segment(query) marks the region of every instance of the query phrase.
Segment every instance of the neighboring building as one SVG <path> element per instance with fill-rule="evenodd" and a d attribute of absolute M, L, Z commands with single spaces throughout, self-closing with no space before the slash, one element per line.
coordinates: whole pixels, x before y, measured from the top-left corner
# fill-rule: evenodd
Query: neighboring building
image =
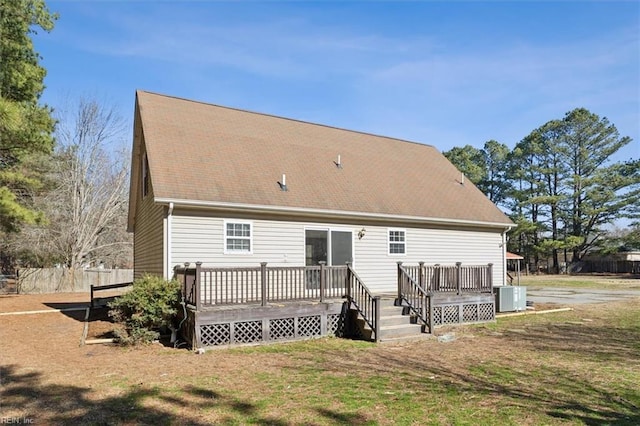
<path fill-rule="evenodd" d="M 625 252 L 620 252 L 607 255 L 593 254 L 587 254 L 580 263 L 574 266 L 574 272 L 595 273 L 621 273 L 640 274 L 640 251 L 629 251 Z"/>
<path fill-rule="evenodd" d="M 493 285 L 504 285 L 506 272 L 505 234 L 514 224 L 433 146 L 171 97 L 138 90 L 136 98 L 128 227 L 134 234 L 134 273 L 137 278 L 146 272 L 170 278 L 176 266 L 200 261 L 203 267 L 255 267 L 264 262 L 273 267 L 316 265 L 322 260 L 328 265 L 343 265 L 349 261 L 361 280 L 374 293 L 395 292 L 398 284 L 398 262 L 452 265 L 459 261 L 464 265 L 492 265 Z"/>

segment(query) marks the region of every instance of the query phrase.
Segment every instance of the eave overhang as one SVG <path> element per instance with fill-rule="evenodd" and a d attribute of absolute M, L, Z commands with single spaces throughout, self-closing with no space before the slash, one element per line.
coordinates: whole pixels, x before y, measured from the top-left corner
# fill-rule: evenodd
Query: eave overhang
<path fill-rule="evenodd" d="M 172 203 L 175 208 L 196 209 L 229 213 L 279 216 L 289 218 L 333 220 L 338 222 L 343 221 L 366 221 L 370 223 L 389 224 L 403 223 L 409 225 L 426 225 L 446 227 L 463 227 L 489 229 L 497 231 L 507 231 L 516 226 L 513 222 L 489 222 L 460 219 L 454 219 L 396 215 L 377 213 L 317 209 L 283 206 L 262 205 L 179 199 L 157 197 L 153 199 L 157 204 L 168 205 Z"/>

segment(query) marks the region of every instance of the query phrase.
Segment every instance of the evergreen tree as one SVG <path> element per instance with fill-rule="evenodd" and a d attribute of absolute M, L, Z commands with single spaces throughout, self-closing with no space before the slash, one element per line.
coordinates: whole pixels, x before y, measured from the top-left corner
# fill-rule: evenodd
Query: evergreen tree
<path fill-rule="evenodd" d="M 491 201 L 497 204 L 502 204 L 506 199 L 510 186 L 506 176 L 507 162 L 510 150 L 506 145 L 493 140 L 488 140 L 484 145 L 482 151 L 485 159 L 486 173 L 481 185 L 485 193 Z"/>
<path fill-rule="evenodd" d="M 583 108 L 578 108 L 567 113 L 563 119 L 550 121 L 533 131 L 519 142 L 511 153 L 506 154 L 506 147 L 494 141 L 487 142 L 482 150 L 471 147 L 455 148 L 444 154 L 461 170 L 493 201 L 507 207 L 512 218 L 518 226 L 511 233 L 509 248 L 523 255 L 528 263 L 531 259 L 537 268 L 541 259 L 551 258 L 553 272 L 560 272 L 559 253 L 564 252 L 564 258 L 577 262 L 606 235 L 604 228 L 619 219 L 636 219 L 640 217 L 640 159 L 631 159 L 625 162 L 613 162 L 611 157 L 632 140 L 628 137 L 621 137 L 614 125 Z"/>
<path fill-rule="evenodd" d="M 482 149 L 478 149 L 469 145 L 462 147 L 455 147 L 448 151 L 443 153 L 447 158 L 493 202 L 499 204 L 505 200 L 508 189 L 508 181 L 506 180 L 505 171 L 509 150 L 507 146 L 494 140 L 491 140 L 486 142 Z"/>
<path fill-rule="evenodd" d="M 450 162 L 482 191 L 484 191 L 481 185 L 485 179 L 487 172 L 487 167 L 484 154 L 481 150 L 469 145 L 462 147 L 455 147 L 448 151 L 442 153 Z"/>
<path fill-rule="evenodd" d="M 40 215 L 29 207 L 29 195 L 39 187 L 40 179 L 36 172 L 26 166 L 32 157 L 52 152 L 53 144 L 52 134 L 55 123 L 51 115 L 51 109 L 38 103 L 44 87 L 43 80 L 47 71 L 39 65 L 40 56 L 34 51 L 33 43 L 30 36 L 35 33 L 35 27 L 50 32 L 57 16 L 49 12 L 43 0 L 0 0 L 0 231 L 16 231 L 22 223 L 32 223 L 42 219 Z"/>
<path fill-rule="evenodd" d="M 567 149 L 566 163 L 569 170 L 568 182 L 569 186 L 568 197 L 570 201 L 568 208 L 570 212 L 569 234 L 581 241 L 573 249 L 573 261 L 579 261 L 586 251 L 590 248 L 604 235 L 603 226 L 612 223 L 615 219 L 634 217 L 637 213 L 638 205 L 640 201 L 640 159 L 634 159 L 624 162 L 611 163 L 611 156 L 624 146 L 632 142 L 630 137 L 621 137 L 615 126 L 607 120 L 581 107 L 567 113 L 563 120 L 565 132 L 564 136 Z"/>

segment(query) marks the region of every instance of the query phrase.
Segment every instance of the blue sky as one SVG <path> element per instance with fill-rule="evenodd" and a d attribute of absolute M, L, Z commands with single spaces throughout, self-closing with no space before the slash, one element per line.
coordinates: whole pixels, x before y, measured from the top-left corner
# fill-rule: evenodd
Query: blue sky
<path fill-rule="evenodd" d="M 635 139 L 616 157 L 621 160 L 640 157 L 640 2 L 518 1 L 383 2 L 293 1 L 46 1 L 50 9 L 61 15 L 52 33 L 39 32 L 34 41 L 48 72 L 43 102 L 55 107 L 65 98 L 89 94 L 112 103 L 128 120 L 133 116 L 134 90 L 138 89 L 430 144 L 442 151 L 469 144 L 480 148 L 490 138 L 512 146 L 537 127 L 577 107 L 584 107 L 614 123 L 622 135 Z"/>

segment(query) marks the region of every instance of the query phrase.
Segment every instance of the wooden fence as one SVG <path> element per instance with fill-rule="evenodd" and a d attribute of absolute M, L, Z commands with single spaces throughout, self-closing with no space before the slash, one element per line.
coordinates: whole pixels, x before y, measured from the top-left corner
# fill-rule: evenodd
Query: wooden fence
<path fill-rule="evenodd" d="M 133 269 L 84 269 L 72 270 L 64 268 L 25 268 L 17 271 L 16 284 L 17 293 L 44 293 L 67 292 L 89 292 L 92 285 L 97 286 L 108 285 L 133 281 Z"/>
<path fill-rule="evenodd" d="M 640 261 L 614 260 L 588 260 L 577 264 L 574 268 L 577 272 L 584 273 L 610 273 L 619 274 L 619 273 L 639 275 L 640 273 Z"/>

